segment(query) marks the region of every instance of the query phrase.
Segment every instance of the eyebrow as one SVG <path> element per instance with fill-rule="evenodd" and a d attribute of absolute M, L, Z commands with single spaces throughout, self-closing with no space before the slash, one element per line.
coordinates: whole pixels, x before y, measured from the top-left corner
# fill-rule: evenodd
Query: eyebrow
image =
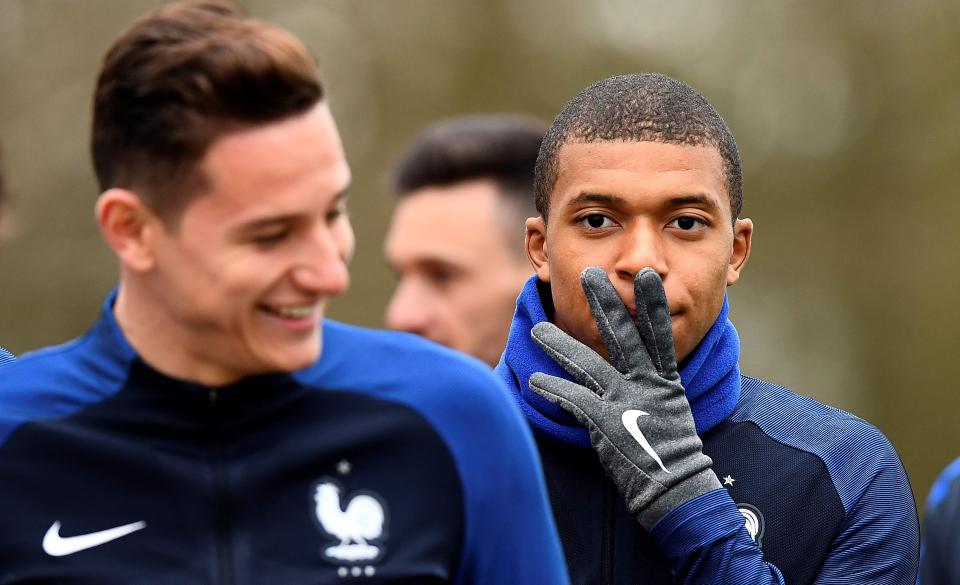
<path fill-rule="evenodd" d="M 578 204 L 591 202 L 596 203 L 624 203 L 627 201 L 622 197 L 606 194 L 585 192 L 575 197 L 568 202 L 568 206 L 578 205 Z"/>
<path fill-rule="evenodd" d="M 667 205 L 671 207 L 678 207 L 686 205 L 700 205 L 714 210 L 718 209 L 718 204 L 714 199 L 702 194 L 690 194 L 670 198 Z"/>
<path fill-rule="evenodd" d="M 711 198 L 704 194 L 687 194 L 669 198 L 662 206 L 668 208 L 681 207 L 687 205 L 699 205 L 714 210 L 718 210 L 718 204 Z M 585 192 L 576 196 L 568 202 L 568 206 L 573 206 L 585 203 L 626 204 L 628 199 L 620 196 L 607 194 Z"/>

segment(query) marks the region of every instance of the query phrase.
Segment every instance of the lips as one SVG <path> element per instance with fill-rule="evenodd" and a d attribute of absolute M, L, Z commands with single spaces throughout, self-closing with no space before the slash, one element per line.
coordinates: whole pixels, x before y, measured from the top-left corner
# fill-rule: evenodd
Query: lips
<path fill-rule="evenodd" d="M 269 305 L 263 304 L 259 306 L 267 312 L 282 318 L 295 320 L 311 318 L 316 315 L 319 309 L 319 303 L 312 303 L 301 305 Z"/>

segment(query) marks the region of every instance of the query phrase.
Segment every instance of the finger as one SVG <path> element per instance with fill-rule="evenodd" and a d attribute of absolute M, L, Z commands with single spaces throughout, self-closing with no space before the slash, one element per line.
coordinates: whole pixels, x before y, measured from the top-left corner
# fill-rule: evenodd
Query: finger
<path fill-rule="evenodd" d="M 597 353 L 561 330 L 554 324 L 547 322 L 539 322 L 531 329 L 531 336 L 538 345 L 556 362 L 575 378 L 578 382 L 593 391 L 598 396 L 603 395 L 604 382 L 609 379 L 611 371 L 615 372 L 611 366 Z"/>
<path fill-rule="evenodd" d="M 590 267 L 581 272 L 581 283 L 602 339 L 614 366 L 622 373 L 627 374 L 635 368 L 649 369 L 651 365 L 634 322 L 627 309 L 604 270 L 596 267 Z"/>
<path fill-rule="evenodd" d="M 637 325 L 639 333 L 658 373 L 665 378 L 672 379 L 677 373 L 671 320 L 668 303 L 661 278 L 657 272 L 651 268 L 644 268 L 637 275 L 634 282 L 634 288 L 637 307 Z"/>
<path fill-rule="evenodd" d="M 593 411 L 593 405 L 600 399 L 591 390 L 577 383 L 564 379 L 539 372 L 532 374 L 529 380 L 529 387 L 536 393 L 547 400 L 560 406 L 575 416 L 582 425 L 589 428 L 591 419 L 587 413 Z"/>

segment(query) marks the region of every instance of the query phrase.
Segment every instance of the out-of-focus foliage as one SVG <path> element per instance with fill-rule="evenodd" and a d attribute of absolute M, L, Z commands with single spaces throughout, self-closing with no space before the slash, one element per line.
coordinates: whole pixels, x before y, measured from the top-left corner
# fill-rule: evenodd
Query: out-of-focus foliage
<path fill-rule="evenodd" d="M 489 0 L 482 2 L 431 0 L 249 0 L 241 3 L 254 14 L 292 29 L 317 53 L 355 175 L 350 205 L 358 239 L 351 292 L 332 307 L 335 318 L 378 327 L 394 281 L 380 255 L 392 202 L 383 177 L 404 144 L 424 124 L 440 117 L 475 111 L 521 111 L 551 118 L 570 97 L 593 80 L 622 72 L 662 70 L 699 88 L 726 117 L 740 143 L 745 167 L 745 214 L 757 223 L 752 258 L 742 280 L 731 292 L 734 319 L 743 340 L 743 370 L 867 417 L 885 431 L 898 448 L 921 498 L 939 467 L 959 453 L 960 321 L 960 243 L 956 223 L 960 213 L 960 68 L 959 3 L 944 0 L 882 1 L 787 1 Z M 159 2 L 143 0 L 0 0 L 0 141 L 16 218 L 16 236 L 0 252 L 0 343 L 18 352 L 65 340 L 82 332 L 96 316 L 102 297 L 114 285 L 116 268 L 91 219 L 96 190 L 87 152 L 90 98 L 100 59 L 114 36 Z"/>

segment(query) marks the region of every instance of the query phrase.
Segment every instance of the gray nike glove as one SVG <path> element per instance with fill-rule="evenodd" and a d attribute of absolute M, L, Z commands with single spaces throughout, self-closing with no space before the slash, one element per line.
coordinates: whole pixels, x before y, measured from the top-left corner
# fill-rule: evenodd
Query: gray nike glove
<path fill-rule="evenodd" d="M 634 281 L 637 319 L 635 323 L 602 268 L 591 267 L 581 273 L 581 283 L 613 366 L 594 351 L 547 322 L 539 323 L 532 328 L 532 337 L 548 354 L 576 379 L 577 383 L 542 373 L 533 374 L 528 382 L 532 390 L 571 413 L 589 430 L 592 444 L 607 472 L 626 501 L 627 507 L 645 529 L 650 529 L 665 515 L 687 501 L 722 486 L 711 469 L 712 461 L 703 451 L 677 368 L 668 304 L 659 274 L 648 267 L 640 271 Z"/>

